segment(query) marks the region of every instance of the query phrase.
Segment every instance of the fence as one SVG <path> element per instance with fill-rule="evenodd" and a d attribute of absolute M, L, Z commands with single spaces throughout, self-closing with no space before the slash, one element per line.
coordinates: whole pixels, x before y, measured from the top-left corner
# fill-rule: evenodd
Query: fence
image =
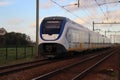
<path fill-rule="evenodd" d="M 13 47 L 4 47 L 0 48 L 0 62 L 6 60 L 15 60 L 23 58 L 33 57 L 35 54 L 34 55 L 35 51 L 35 47 L 33 46 L 26 46 L 18 47 L 20 46 L 17 46 Z"/>

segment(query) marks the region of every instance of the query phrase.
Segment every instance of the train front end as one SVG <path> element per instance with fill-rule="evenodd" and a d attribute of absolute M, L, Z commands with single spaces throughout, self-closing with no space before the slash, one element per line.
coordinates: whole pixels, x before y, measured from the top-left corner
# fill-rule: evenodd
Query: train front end
<path fill-rule="evenodd" d="M 64 55 L 64 54 L 66 51 L 65 47 L 62 45 L 61 40 L 60 40 L 65 26 L 66 20 L 64 17 L 48 17 L 44 19 L 43 20 L 40 27 L 40 37 L 39 50 L 39 54 L 45 57 L 58 57 Z"/>

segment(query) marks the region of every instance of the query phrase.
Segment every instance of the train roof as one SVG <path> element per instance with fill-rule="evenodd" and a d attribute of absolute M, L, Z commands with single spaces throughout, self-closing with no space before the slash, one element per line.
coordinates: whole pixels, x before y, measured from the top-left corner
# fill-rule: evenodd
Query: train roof
<path fill-rule="evenodd" d="M 75 22 L 66 17 L 60 16 L 49 16 L 51 17 L 46 17 L 42 20 L 52 20 L 50 19 L 57 20 L 55 19 L 60 20 L 66 20 L 67 22 L 71 22 L 71 23 L 79 26 L 82 30 L 89 31 L 91 33 L 96 33 L 96 35 L 101 35 L 102 37 L 102 35 L 96 32 L 92 31 L 86 27 L 82 26 L 82 25 Z"/>
<path fill-rule="evenodd" d="M 69 22 L 78 26 L 80 27 L 78 28 L 82 28 L 81 29 L 86 31 L 90 31 L 88 28 L 81 25 L 77 23 L 66 17 L 60 16 L 49 16 L 51 17 L 46 17 L 42 20 L 44 21 L 45 20 L 53 20 L 51 19 L 56 20 L 66 20 L 64 21 Z"/>
<path fill-rule="evenodd" d="M 50 19 L 57 20 L 55 19 L 60 20 L 68 19 L 68 18 L 60 16 L 50 16 L 52 17 L 47 17 L 42 20 L 52 20 Z"/>

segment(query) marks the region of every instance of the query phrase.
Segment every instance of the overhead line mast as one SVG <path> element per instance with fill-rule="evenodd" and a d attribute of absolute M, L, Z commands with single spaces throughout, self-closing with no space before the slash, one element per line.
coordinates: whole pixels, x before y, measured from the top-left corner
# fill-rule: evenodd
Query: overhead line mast
<path fill-rule="evenodd" d="M 78 9 L 80 5 L 80 0 L 78 0 Z"/>
<path fill-rule="evenodd" d="M 38 53 L 38 45 L 39 41 L 38 43 L 39 40 L 38 35 L 39 23 L 39 0 L 36 0 L 36 50 L 37 56 L 41 55 Z"/>
<path fill-rule="evenodd" d="M 64 7 L 66 6 L 62 6 L 58 3 L 53 0 L 51 0 L 51 1 L 60 7 L 65 10 L 69 13 L 78 18 L 82 18 L 81 17 L 73 13 L 69 10 L 65 8 Z M 80 19 L 83 21 L 91 25 L 89 22 L 83 19 Z M 76 5 L 78 4 L 73 4 Z"/>

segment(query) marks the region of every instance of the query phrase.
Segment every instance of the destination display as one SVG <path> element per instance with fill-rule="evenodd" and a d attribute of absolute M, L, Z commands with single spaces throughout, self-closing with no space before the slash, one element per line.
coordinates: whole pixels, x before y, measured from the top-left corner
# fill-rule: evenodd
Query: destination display
<path fill-rule="evenodd" d="M 56 28 L 56 29 L 60 28 L 61 21 L 47 21 L 45 25 L 45 28 Z"/>
<path fill-rule="evenodd" d="M 54 20 L 56 21 L 52 20 L 50 21 L 45 21 L 43 25 L 42 32 L 44 34 L 59 34 L 62 22 L 63 21 L 58 21 Z"/>

